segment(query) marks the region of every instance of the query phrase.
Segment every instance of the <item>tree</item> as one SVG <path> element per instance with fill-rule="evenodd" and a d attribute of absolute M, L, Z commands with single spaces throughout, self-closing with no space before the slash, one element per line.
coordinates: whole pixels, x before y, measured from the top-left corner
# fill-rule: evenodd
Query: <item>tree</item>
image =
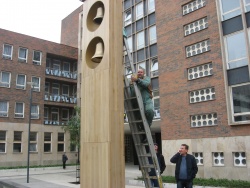
<path fill-rule="evenodd" d="M 65 132 L 69 132 L 70 136 L 70 144 L 72 144 L 76 146 L 78 150 L 78 161 L 77 161 L 79 164 L 79 158 L 80 142 L 80 111 L 80 107 L 76 106 L 75 106 L 73 114 L 69 120 L 66 125 L 65 124 L 62 128 Z"/>

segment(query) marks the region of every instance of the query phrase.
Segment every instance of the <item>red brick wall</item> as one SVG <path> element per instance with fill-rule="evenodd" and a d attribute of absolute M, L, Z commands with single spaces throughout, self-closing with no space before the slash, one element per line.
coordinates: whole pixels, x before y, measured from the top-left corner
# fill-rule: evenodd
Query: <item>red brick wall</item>
<path fill-rule="evenodd" d="M 61 44 L 63 44 L 78 48 L 78 40 L 79 22 L 79 15 L 82 11 L 83 10 L 83 6 L 80 6 L 69 15 L 65 18 L 62 20 L 61 25 Z"/>
<path fill-rule="evenodd" d="M 30 90 L 30 86 L 26 86 L 26 90 L 20 90 L 16 89 L 16 74 L 26 74 L 26 81 L 30 82 L 32 76 L 40 77 L 40 92 L 33 92 L 33 104 L 39 104 L 40 110 L 41 119 L 37 120 L 32 120 L 32 123 L 42 123 L 43 117 L 44 91 L 45 82 L 45 78 L 46 58 L 48 53 L 73 59 L 77 60 L 78 53 L 77 48 L 70 47 L 65 45 L 59 44 L 36 38 L 1 29 L 0 30 L 0 55 L 1 53 L 0 62 L 0 71 L 11 72 L 11 88 L 6 88 L 0 87 L 0 100 L 4 100 L 9 101 L 9 118 L 0 118 L 0 122 L 28 122 L 29 114 L 29 104 Z M 25 119 L 20 119 L 14 118 L 15 102 L 25 102 Z M 3 47 L 4 42 L 8 44 L 13 45 L 13 51 L 12 60 L 8 60 L 2 59 Z M 22 63 L 18 62 L 18 53 L 19 47 L 23 47 L 28 49 L 28 56 L 27 63 Z M 34 66 L 32 62 L 33 58 L 33 50 L 37 50 L 42 52 L 42 61 L 41 66 L 35 65 Z"/>
<path fill-rule="evenodd" d="M 219 27 L 215 1 L 208 1 L 205 7 L 183 16 L 182 13 L 182 5 L 191 2 L 183 0 L 156 0 L 156 18 L 158 49 L 159 73 L 161 124 L 162 140 L 175 139 L 181 139 L 213 137 L 226 136 L 249 135 L 249 126 L 244 125 L 236 126 L 232 126 L 228 125 L 227 117 L 227 113 L 225 85 L 225 80 L 223 74 L 223 66 L 219 33 Z M 191 128 L 190 123 L 190 115 L 192 115 L 216 112 L 218 117 L 218 126 L 207 127 Z M 213 62 L 213 75 L 211 76 L 188 81 L 187 76 L 187 68 L 203 64 L 208 62 Z M 216 99 L 212 101 L 203 102 L 192 104 L 189 103 L 189 91 L 202 89 L 214 86 Z M 211 50 L 205 53 L 191 57 L 186 58 L 185 47 L 206 39 L 210 39 Z M 185 37 L 184 34 L 183 26 L 206 16 L 208 19 L 208 28 Z"/>

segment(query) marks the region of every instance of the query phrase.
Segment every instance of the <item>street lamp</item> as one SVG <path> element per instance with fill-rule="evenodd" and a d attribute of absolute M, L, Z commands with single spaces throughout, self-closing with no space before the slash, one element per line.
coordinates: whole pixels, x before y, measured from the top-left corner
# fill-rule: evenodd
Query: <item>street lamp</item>
<path fill-rule="evenodd" d="M 34 82 L 27 82 L 28 85 L 31 85 L 30 94 L 30 106 L 29 119 L 28 134 L 28 150 L 27 165 L 27 183 L 29 183 L 29 169 L 30 153 L 30 134 L 31 120 L 31 116 L 32 100 L 32 94 L 34 86 L 36 86 L 36 83 Z"/>

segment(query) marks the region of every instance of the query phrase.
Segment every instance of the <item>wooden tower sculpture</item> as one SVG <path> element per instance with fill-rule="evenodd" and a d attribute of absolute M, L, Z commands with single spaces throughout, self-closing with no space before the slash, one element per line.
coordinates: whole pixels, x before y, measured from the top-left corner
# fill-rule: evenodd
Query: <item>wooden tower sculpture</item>
<path fill-rule="evenodd" d="M 81 188 L 121 188 L 125 187 L 124 132 L 124 120 L 123 71 L 122 61 L 123 53 L 122 26 L 122 0 L 86 0 L 83 5 L 83 23 L 82 56 L 81 109 L 81 145 L 80 168 L 80 180 Z"/>

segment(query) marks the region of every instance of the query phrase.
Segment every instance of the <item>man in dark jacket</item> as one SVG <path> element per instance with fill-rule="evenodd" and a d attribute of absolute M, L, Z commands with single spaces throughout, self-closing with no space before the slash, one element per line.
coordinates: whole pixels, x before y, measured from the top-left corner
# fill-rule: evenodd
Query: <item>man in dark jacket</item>
<path fill-rule="evenodd" d="M 65 153 L 62 155 L 63 169 L 66 169 L 66 162 L 68 159 L 67 155 Z"/>
<path fill-rule="evenodd" d="M 198 169 L 195 157 L 193 155 L 187 154 L 189 147 L 188 145 L 184 144 L 182 144 L 179 150 L 170 160 L 171 163 L 175 163 L 176 165 L 175 172 L 175 176 L 177 183 L 177 188 L 192 188 L 193 186 L 193 180 L 195 177 L 198 171 Z"/>
<path fill-rule="evenodd" d="M 157 157 L 160 170 L 160 174 L 162 174 L 166 167 L 164 156 L 158 151 L 158 144 L 156 143 L 154 143 L 155 150 Z M 151 179 L 151 183 L 152 187 L 159 187 L 159 185 L 157 179 Z M 156 176 L 156 174 L 155 169 L 151 169 L 150 173 L 149 171 L 149 176 Z M 149 163 L 153 164 L 152 163 L 152 160 L 150 157 Z"/>

